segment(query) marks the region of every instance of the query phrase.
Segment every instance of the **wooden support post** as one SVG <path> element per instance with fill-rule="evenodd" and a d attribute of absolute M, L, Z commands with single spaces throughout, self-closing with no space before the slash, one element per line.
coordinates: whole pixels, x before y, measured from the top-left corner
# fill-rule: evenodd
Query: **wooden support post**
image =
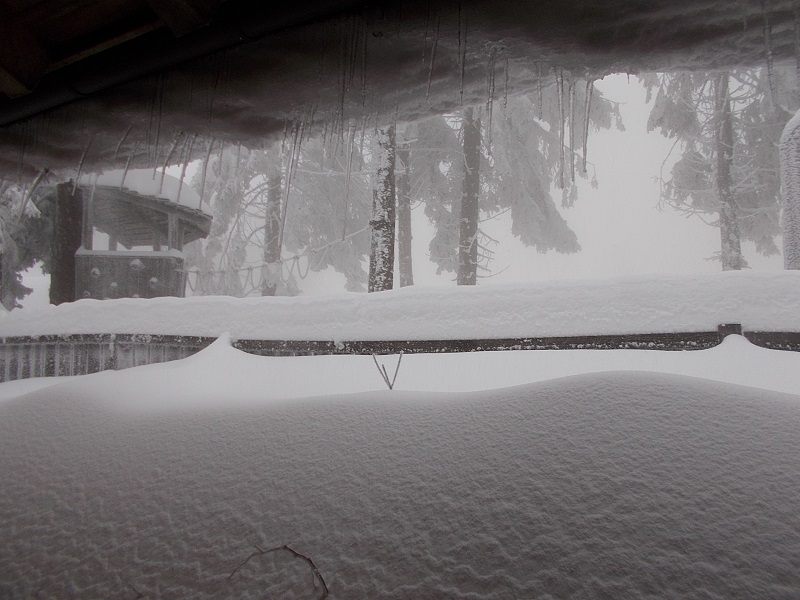
<path fill-rule="evenodd" d="M 183 247 L 183 225 L 177 214 L 170 213 L 168 216 L 168 238 L 167 243 L 169 248 L 182 251 Z"/>
<path fill-rule="evenodd" d="M 93 222 L 92 199 L 90 194 L 89 197 L 84 197 L 81 203 L 82 205 L 82 230 L 81 235 L 82 241 L 81 246 L 86 250 L 93 250 Z"/>
<path fill-rule="evenodd" d="M 73 181 L 56 185 L 56 203 L 52 247 L 52 266 L 50 288 L 50 303 L 57 304 L 74 301 L 76 297 L 76 282 L 75 255 L 81 244 L 83 210 L 79 190 L 73 195 L 72 191 L 74 186 Z"/>
<path fill-rule="evenodd" d="M 116 236 L 113 235 L 109 235 L 108 248 L 108 250 L 113 252 L 117 250 L 118 246 L 118 242 Z"/>

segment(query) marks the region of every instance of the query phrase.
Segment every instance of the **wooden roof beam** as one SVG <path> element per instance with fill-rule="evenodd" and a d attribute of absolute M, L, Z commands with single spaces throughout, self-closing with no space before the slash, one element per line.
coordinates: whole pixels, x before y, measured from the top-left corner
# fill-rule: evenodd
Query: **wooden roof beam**
<path fill-rule="evenodd" d="M 177 38 L 206 25 L 211 21 L 214 12 L 221 0 L 148 0 L 148 5 L 164 22 Z"/>
<path fill-rule="evenodd" d="M 50 60 L 47 52 L 37 38 L 24 26 L 0 8 L 0 93 L 12 98 L 24 95 L 32 91 L 49 66 Z"/>

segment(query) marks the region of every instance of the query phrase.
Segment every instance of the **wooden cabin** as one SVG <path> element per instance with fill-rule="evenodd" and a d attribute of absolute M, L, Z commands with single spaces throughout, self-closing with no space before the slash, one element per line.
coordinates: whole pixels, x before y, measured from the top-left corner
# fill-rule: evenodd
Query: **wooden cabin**
<path fill-rule="evenodd" d="M 135 172 L 90 179 L 82 178 L 77 186 L 72 181 L 55 187 L 55 212 L 50 301 L 54 304 L 86 298 L 103 299 L 134 297 L 185 296 L 184 245 L 208 236 L 213 218 L 203 211 L 199 197 L 186 186 L 177 185 L 178 195 L 174 194 L 176 179 L 150 170 L 145 173 Z"/>

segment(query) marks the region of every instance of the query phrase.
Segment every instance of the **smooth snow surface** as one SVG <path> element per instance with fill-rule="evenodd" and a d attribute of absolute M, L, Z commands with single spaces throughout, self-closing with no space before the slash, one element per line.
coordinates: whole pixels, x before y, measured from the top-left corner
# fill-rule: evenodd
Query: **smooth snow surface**
<path fill-rule="evenodd" d="M 226 297 L 90 300 L 0 314 L 0 336 L 93 333 L 123 333 L 219 336 L 227 332 L 235 339 L 334 340 L 384 340 L 459 339 L 714 331 L 720 323 L 741 323 L 746 330 L 781 331 L 800 331 L 800 272 L 757 273 L 753 272 L 727 272 L 718 274 L 681 277 L 663 275 L 612 280 L 571 281 L 448 288 L 407 288 L 372 294 L 346 294 L 323 297 L 230 298 Z"/>
<path fill-rule="evenodd" d="M 215 407 L 193 407 L 187 399 L 195 390 L 182 379 L 163 389 L 140 388 L 143 402 L 176 404 L 174 411 L 127 411 L 130 398 L 109 377 L 91 376 L 0 403 L 0 598 L 321 598 L 323 589 L 308 563 L 285 550 L 261 552 L 286 545 L 312 559 L 334 598 L 749 598 L 799 598 L 800 587 L 800 397 L 676 376 L 620 372 L 580 376 L 488 392 L 451 394 L 381 392 L 235 406 L 236 388 L 218 392 Z M 198 356 L 195 372 L 209 366 Z"/>

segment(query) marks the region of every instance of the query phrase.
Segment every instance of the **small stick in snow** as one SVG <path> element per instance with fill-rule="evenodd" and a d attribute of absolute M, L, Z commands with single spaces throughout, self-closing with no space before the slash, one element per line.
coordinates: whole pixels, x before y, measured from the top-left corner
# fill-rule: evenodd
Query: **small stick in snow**
<path fill-rule="evenodd" d="M 395 371 L 393 377 L 389 380 L 388 374 L 384 365 L 379 365 L 376 354 L 372 354 L 372 357 L 377 369 L 381 375 L 389 390 L 392 390 L 397 378 L 403 354 L 404 353 L 400 352 Z"/>

